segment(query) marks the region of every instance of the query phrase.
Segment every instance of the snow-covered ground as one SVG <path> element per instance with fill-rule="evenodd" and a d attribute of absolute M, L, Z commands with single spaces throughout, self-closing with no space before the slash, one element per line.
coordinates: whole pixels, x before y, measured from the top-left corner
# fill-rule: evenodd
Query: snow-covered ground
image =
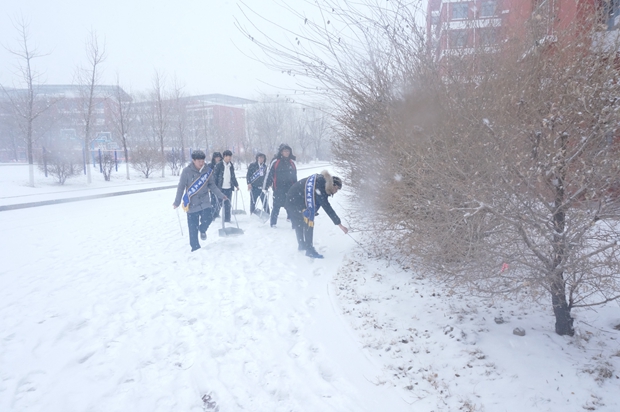
<path fill-rule="evenodd" d="M 369 257 L 353 240 L 363 241 L 361 232 L 345 236 L 323 212 L 318 216 L 314 243 L 326 259 L 314 261 L 297 252 L 295 238 L 282 210 L 277 230 L 249 215 L 237 215 L 243 236 L 219 238 L 220 219 L 213 223 L 201 250 L 190 254 L 184 213 L 172 210 L 174 188 L 130 195 L 0 212 L 0 411 L 396 411 L 619 411 L 620 405 L 620 306 L 616 303 L 594 310 L 575 312 L 577 336 L 560 338 L 554 332 L 551 310 L 528 302 L 484 301 L 434 284 L 429 276 Z M 59 187 L 38 176 L 36 189 L 27 187 L 27 167 L 0 165 L 0 205 L 112 191 L 175 183 L 176 177 L 124 181 L 120 170 L 114 182 L 98 181 L 87 187 L 82 176 Z M 334 205 L 341 217 L 345 216 L 346 195 L 338 193 Z M 299 178 L 321 170 L 322 165 L 300 169 Z M 525 329 L 525 337 L 512 334 L 516 327 Z"/>

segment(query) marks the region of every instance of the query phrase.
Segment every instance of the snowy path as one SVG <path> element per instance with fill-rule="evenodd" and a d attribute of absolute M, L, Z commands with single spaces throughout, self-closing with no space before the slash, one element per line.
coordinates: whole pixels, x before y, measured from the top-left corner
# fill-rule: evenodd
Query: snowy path
<path fill-rule="evenodd" d="M 315 244 L 326 254 L 326 259 L 313 261 L 297 252 L 294 235 L 281 214 L 280 227 L 272 229 L 251 216 L 239 215 L 239 223 L 246 233 L 236 238 L 218 238 L 219 219 L 212 225 L 201 250 L 189 254 L 185 216 L 180 212 L 184 234 L 182 238 L 176 215 L 171 206 L 174 189 L 127 196 L 0 213 L 2 263 L 0 267 L 0 411 L 198 411 L 215 409 L 213 403 L 200 400 L 207 393 L 222 411 L 343 411 L 410 410 L 396 389 L 377 386 L 370 382 L 383 372 L 365 354 L 335 307 L 331 281 L 352 243 L 322 214 L 319 218 Z"/>

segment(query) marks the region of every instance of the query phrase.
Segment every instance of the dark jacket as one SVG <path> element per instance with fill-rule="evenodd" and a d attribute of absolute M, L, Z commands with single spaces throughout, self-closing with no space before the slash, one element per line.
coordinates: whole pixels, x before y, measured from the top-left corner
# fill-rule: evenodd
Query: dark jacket
<path fill-rule="evenodd" d="M 211 175 L 203 188 L 191 198 L 188 213 L 194 213 L 207 208 L 211 208 L 210 192 L 213 192 L 220 200 L 223 199 L 224 195 L 217 187 L 214 180 L 214 175 Z M 187 188 L 203 174 L 207 173 L 210 168 L 205 164 L 202 170 L 202 172 L 197 169 L 192 162 L 188 166 L 184 168 L 181 174 L 174 203 L 177 206 L 181 205 L 182 198 Z"/>
<path fill-rule="evenodd" d="M 222 189 L 223 182 L 224 178 L 225 163 L 222 159 L 216 166 L 214 172 L 215 176 L 215 182 L 218 188 Z M 230 162 L 231 184 L 231 188 L 238 188 L 238 183 L 235 175 L 234 166 L 232 162 Z"/>
<path fill-rule="evenodd" d="M 263 170 L 263 174 L 258 176 L 254 181 L 251 181 L 252 176 L 258 171 L 261 166 L 258 162 L 258 157 L 264 157 L 265 155 L 259 152 L 256 156 L 256 161 L 250 164 L 248 168 L 246 176 L 246 180 L 248 184 L 252 185 L 253 188 L 262 188 L 267 172 L 267 165 L 265 162 L 262 166 Z"/>
<path fill-rule="evenodd" d="M 333 181 L 331 175 L 326 171 L 324 171 L 317 175 L 315 186 L 315 201 L 320 205 L 316 210 L 323 208 L 336 226 L 342 222 L 329 203 L 329 198 L 333 185 Z M 289 213 L 300 213 L 306 209 L 305 194 L 305 188 L 308 178 L 304 178 L 294 184 L 287 192 L 285 206 Z"/>
<path fill-rule="evenodd" d="M 287 192 L 292 185 L 294 185 L 297 180 L 297 174 L 295 160 L 296 159 L 292 152 L 292 150 L 288 145 L 282 144 L 279 149 L 278 153 L 272 160 L 270 164 L 267 178 L 265 182 L 264 188 L 273 187 L 274 192 Z M 281 152 L 285 149 L 290 150 L 290 155 L 288 158 L 283 156 Z"/>
<path fill-rule="evenodd" d="M 219 157 L 220 159 L 220 163 L 222 160 L 222 154 L 219 152 L 214 152 L 212 156 L 211 162 L 207 165 L 212 169 L 215 170 L 215 166 L 218 164 L 215 161 L 216 157 Z"/>

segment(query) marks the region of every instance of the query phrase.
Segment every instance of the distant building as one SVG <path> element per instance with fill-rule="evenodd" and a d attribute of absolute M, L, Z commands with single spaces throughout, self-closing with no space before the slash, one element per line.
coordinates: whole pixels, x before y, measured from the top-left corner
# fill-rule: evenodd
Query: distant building
<path fill-rule="evenodd" d="M 40 111 L 43 107 L 50 107 L 42 112 L 34 122 L 33 139 L 35 143 L 35 150 L 39 151 L 44 147 L 49 147 L 59 143 L 68 144 L 77 149 L 82 149 L 84 140 L 85 112 L 85 107 L 87 103 L 87 94 L 84 87 L 73 85 L 39 85 L 34 88 L 35 96 L 35 111 Z M 25 100 L 27 89 L 6 89 L 4 93 L 0 93 L 0 129 L 2 145 L 0 152 L 0 161 L 25 160 L 25 144 L 21 138 L 22 133 L 18 118 L 14 113 L 14 106 Z M 111 98 L 119 93 L 117 86 L 100 85 L 95 87 L 94 94 L 93 109 L 90 127 L 90 150 L 102 148 L 112 150 L 117 144 L 114 140 L 114 136 L 111 111 L 115 110 L 115 99 Z M 121 96 L 125 100 L 132 100 L 129 95 L 120 89 Z"/>
<path fill-rule="evenodd" d="M 620 0 L 439 0 L 428 0 L 427 6 L 426 29 L 429 48 L 429 52 L 437 62 L 444 63 L 452 56 L 464 56 L 474 53 L 474 50 L 491 52 L 500 43 L 509 39 L 522 37 L 527 33 L 536 45 L 554 41 L 557 31 L 584 20 L 584 13 L 601 12 L 604 26 L 609 30 L 617 29 L 620 24 Z"/>
<path fill-rule="evenodd" d="M 244 151 L 243 143 L 246 135 L 246 108 L 250 105 L 257 103 L 256 101 L 222 94 L 205 94 L 207 95 L 188 96 L 183 99 L 187 113 L 189 139 L 210 152 L 230 149 L 236 154 Z"/>
<path fill-rule="evenodd" d="M 251 100 L 220 94 L 207 94 L 182 98 L 180 107 L 173 109 L 174 105 L 172 100 L 167 100 L 168 107 L 165 149 L 180 147 L 178 133 L 175 127 L 181 117 L 185 125 L 185 148 L 202 148 L 208 151 L 230 149 L 235 152 L 244 151 L 243 143 L 246 131 L 246 107 L 257 102 Z M 76 150 L 82 150 L 84 139 L 84 128 L 85 122 L 84 107 L 86 103 L 83 87 L 71 85 L 40 85 L 35 88 L 36 106 L 40 108 L 49 106 L 34 123 L 35 153 L 40 153 L 43 147 L 50 147 L 59 143 L 68 144 Z M 118 150 L 122 147 L 120 138 L 117 134 L 114 115 L 118 109 L 118 86 L 99 85 L 95 87 L 94 108 L 91 119 L 89 150 Z M 13 112 L 13 104 L 24 99 L 27 89 L 8 89 L 0 94 L 0 161 L 25 161 L 25 143 L 22 138 L 23 134 L 17 119 Z M 153 102 L 149 101 L 133 102 L 136 119 L 129 129 L 129 141 L 131 145 L 146 141 L 155 141 L 153 126 Z M 120 89 L 121 101 L 132 102 L 132 97 Z"/>

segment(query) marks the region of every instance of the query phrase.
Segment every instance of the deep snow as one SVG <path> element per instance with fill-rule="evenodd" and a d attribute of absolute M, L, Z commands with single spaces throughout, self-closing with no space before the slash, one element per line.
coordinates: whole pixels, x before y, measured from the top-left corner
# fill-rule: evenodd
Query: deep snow
<path fill-rule="evenodd" d="M 323 212 L 318 216 L 314 243 L 326 259 L 313 261 L 297 251 L 294 233 L 281 213 L 277 230 L 249 215 L 237 215 L 244 236 L 219 238 L 220 219 L 213 223 L 201 250 L 190 254 L 184 213 L 179 211 L 184 235 L 171 205 L 175 190 L 167 190 L 33 208 L 0 212 L 0 411 L 310 411 L 620 411 L 620 311 L 617 303 L 593 310 L 575 312 L 577 334 L 574 338 L 556 336 L 550 309 L 528 302 L 484 301 L 433 283 L 431 277 L 367 255 L 353 240 L 368 241 L 361 231 L 346 237 Z M 26 187 L 27 167 L 0 166 L 0 205 L 174 183 L 176 178 L 123 181 L 124 171 L 119 171 L 114 182 L 96 181 L 89 187 L 79 177 L 62 188 L 39 176 L 36 189 Z M 336 194 L 334 208 L 345 218 L 346 194 Z M 299 179 L 322 169 L 321 165 L 299 171 Z M 526 336 L 512 335 L 514 327 L 523 327 Z M 344 218 L 344 226 L 356 226 Z"/>

